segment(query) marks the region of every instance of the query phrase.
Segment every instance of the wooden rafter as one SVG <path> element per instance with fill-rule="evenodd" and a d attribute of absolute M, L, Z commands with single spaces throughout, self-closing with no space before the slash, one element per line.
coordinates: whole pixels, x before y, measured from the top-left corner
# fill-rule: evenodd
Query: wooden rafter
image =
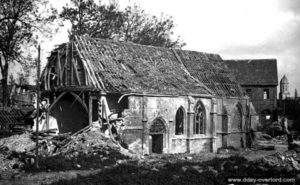
<path fill-rule="evenodd" d="M 96 86 L 95 82 L 94 81 L 91 76 L 91 73 L 87 65 L 88 62 L 83 62 L 86 61 L 86 57 L 85 59 L 84 55 L 81 54 L 81 52 L 78 52 L 81 59 L 81 61 L 84 67 L 82 68 L 85 70 L 83 70 L 85 74 L 86 85 L 90 85 L 89 81 L 87 80 L 90 79 L 92 83 L 92 84 Z M 78 51 L 79 49 L 80 51 L 81 47 L 78 43 L 78 46 L 77 44 L 75 45 Z"/>
<path fill-rule="evenodd" d="M 57 102 L 68 92 L 64 91 L 66 92 L 63 92 L 55 99 L 53 103 L 49 106 L 48 111 L 50 111 Z"/>
<path fill-rule="evenodd" d="M 89 125 L 92 125 L 92 112 L 93 106 L 92 102 L 93 100 L 90 92 L 89 91 L 88 102 L 89 110 L 88 108 L 89 121 Z"/>
<path fill-rule="evenodd" d="M 48 90 L 47 79 L 46 81 L 47 71 L 47 65 L 44 70 L 43 77 L 44 82 L 44 86 L 45 90 Z"/>
<path fill-rule="evenodd" d="M 74 71 L 73 67 L 74 65 L 73 60 L 74 62 L 73 53 L 73 42 L 71 42 L 71 51 L 70 66 L 70 85 L 73 85 L 74 83 L 74 79 L 73 81 L 74 76 L 73 69 Z"/>
<path fill-rule="evenodd" d="M 74 96 L 77 101 L 80 102 L 86 111 L 87 113 L 88 111 L 88 110 L 87 106 L 79 96 L 75 93 L 70 91 L 69 93 Z"/>
<path fill-rule="evenodd" d="M 89 56 L 86 52 L 84 46 L 84 45 L 79 42 L 78 43 L 78 50 L 80 50 L 79 54 L 81 59 L 80 61 L 81 61 L 84 67 L 83 67 L 85 74 L 86 84 L 89 85 L 90 85 L 90 82 L 95 86 L 96 86 L 96 82 L 93 80 L 92 73 L 92 69 L 91 71 L 88 64 L 90 60 L 89 57 Z M 89 82 L 88 79 L 90 80 Z"/>
<path fill-rule="evenodd" d="M 68 74 L 68 64 L 69 60 L 68 62 L 69 54 L 69 44 L 66 44 L 65 55 L 65 62 L 63 70 L 65 71 L 64 81 L 64 85 L 67 86 L 68 80 L 67 82 Z"/>
<path fill-rule="evenodd" d="M 96 88 L 101 88 L 101 87 L 96 77 L 92 66 L 90 66 L 90 62 L 92 62 L 92 60 L 88 54 L 88 52 L 82 43 L 84 43 L 84 40 L 80 38 L 78 39 L 81 39 L 78 45 L 79 45 L 81 50 L 83 54 L 83 56 L 86 62 L 83 62 L 84 65 L 87 70 L 89 77 L 89 78 L 93 84 Z M 79 54 L 81 53 L 80 51 Z M 86 42 L 85 44 L 87 44 Z"/>
<path fill-rule="evenodd" d="M 50 81 L 51 75 L 50 77 L 51 73 L 51 68 L 52 68 L 49 64 L 47 72 L 47 84 L 48 88 L 47 88 L 49 91 L 50 87 Z"/>
<path fill-rule="evenodd" d="M 71 92 L 64 91 L 66 92 L 62 92 L 54 101 L 50 106 L 48 109 L 48 112 L 52 109 L 57 102 L 65 95 L 68 93 L 72 95 L 83 107 L 86 111 L 87 113 L 88 111 L 88 109 L 86 105 L 82 99 L 76 94 L 75 93 L 70 91 Z"/>
<path fill-rule="evenodd" d="M 58 66 L 57 64 L 58 70 L 58 86 L 61 86 L 62 84 L 62 75 L 61 64 L 60 57 L 60 53 L 61 52 L 57 51 L 57 56 L 58 54 L 57 59 L 58 59 L 57 62 Z"/>
<path fill-rule="evenodd" d="M 93 57 L 97 58 L 98 60 L 102 58 L 100 57 L 99 57 L 97 53 L 98 53 L 95 47 L 94 48 L 93 46 L 91 51 L 89 46 L 88 50 L 89 48 L 90 53 L 94 54 L 93 55 Z M 105 88 L 104 84 L 99 74 L 97 73 L 94 74 L 97 76 L 97 80 L 98 80 L 100 84 L 102 89 L 106 89 Z M 101 61 L 98 61 L 100 65 L 95 65 L 98 67 L 98 71 L 103 71 L 104 69 L 103 65 L 102 65 Z"/>
<path fill-rule="evenodd" d="M 82 85 L 81 84 L 79 76 L 78 71 L 76 64 L 72 62 L 73 69 L 75 73 L 76 78 L 78 83 L 78 85 Z M 78 59 L 74 59 L 74 61 L 76 60 Z"/>

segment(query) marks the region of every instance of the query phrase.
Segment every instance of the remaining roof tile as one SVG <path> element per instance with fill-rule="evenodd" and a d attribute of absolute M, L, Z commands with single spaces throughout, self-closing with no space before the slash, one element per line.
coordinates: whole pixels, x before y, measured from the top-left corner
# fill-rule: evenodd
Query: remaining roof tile
<path fill-rule="evenodd" d="M 75 46 L 74 48 L 78 54 L 82 62 L 89 80 L 93 83 L 89 83 L 94 88 L 103 90 L 107 92 L 131 93 L 171 94 L 169 95 L 186 95 L 190 94 L 213 95 L 224 97 L 229 96 L 239 97 L 242 96 L 241 89 L 232 73 L 226 68 L 225 64 L 220 56 L 216 54 L 203 53 L 199 52 L 140 45 L 126 42 L 120 42 L 95 38 L 84 36 L 76 36 L 74 41 L 72 41 Z M 65 45 L 62 45 L 53 51 L 54 52 L 65 47 Z M 50 56 L 48 60 L 55 58 L 55 56 Z"/>
<path fill-rule="evenodd" d="M 190 73 L 193 76 L 203 83 L 214 92 L 217 96 L 232 96 L 237 97 L 242 96 L 242 91 L 240 87 L 236 82 L 235 78 L 225 66 L 222 59 L 219 55 L 215 54 L 210 54 L 199 52 L 192 51 L 176 50 L 176 52 L 180 57 L 182 62 Z"/>
<path fill-rule="evenodd" d="M 145 46 L 131 43 L 110 41 L 112 40 L 97 39 L 88 37 L 77 37 L 75 43 L 78 52 L 83 53 L 81 56 L 85 56 L 84 62 L 91 66 L 96 80 L 100 80 L 104 81 L 106 91 L 113 92 L 140 92 L 160 94 L 175 94 L 179 95 L 188 94 L 210 94 L 208 88 L 203 84 L 194 78 L 187 72 L 182 64 L 178 63 L 173 51 L 169 49 L 149 46 Z"/>
<path fill-rule="evenodd" d="M 242 85 L 276 85 L 278 84 L 277 63 L 276 59 L 252 59 L 250 60 L 224 60 L 225 63 L 228 69 L 229 69 L 234 73 L 237 78 L 238 82 Z"/>

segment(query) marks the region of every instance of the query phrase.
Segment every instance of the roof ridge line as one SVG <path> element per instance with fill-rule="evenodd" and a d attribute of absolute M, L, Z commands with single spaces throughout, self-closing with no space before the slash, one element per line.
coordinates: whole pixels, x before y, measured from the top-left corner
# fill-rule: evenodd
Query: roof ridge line
<path fill-rule="evenodd" d="M 225 61 L 237 61 L 235 62 L 242 61 L 254 61 L 269 60 L 278 60 L 275 58 L 251 58 L 239 59 L 233 58 L 235 59 L 222 59 Z"/>
<path fill-rule="evenodd" d="M 220 57 L 220 54 L 207 52 L 193 50 L 189 50 L 178 48 L 170 48 L 159 46 L 147 45 L 136 43 L 129 41 L 116 40 L 110 39 L 106 39 L 102 38 L 92 37 L 88 35 L 76 35 L 76 37 L 83 37 L 85 39 L 93 39 L 97 41 L 101 41 L 101 40 L 113 43 L 115 42 L 120 43 L 131 45 L 141 46 L 145 47 L 154 48 L 158 48 L 167 50 L 171 49 L 171 50 L 175 49 L 173 50 L 179 49 L 184 51 L 195 52 L 203 54 L 214 55 L 219 55 Z"/>

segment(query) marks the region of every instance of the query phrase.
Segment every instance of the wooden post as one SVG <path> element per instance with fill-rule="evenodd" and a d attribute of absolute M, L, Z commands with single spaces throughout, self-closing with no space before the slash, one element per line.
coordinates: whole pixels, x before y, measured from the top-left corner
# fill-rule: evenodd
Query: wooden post
<path fill-rule="evenodd" d="M 88 104 L 89 110 L 88 108 L 89 114 L 88 112 L 89 120 L 89 125 L 92 125 L 92 110 L 93 106 L 92 105 L 92 97 L 90 91 L 89 93 L 88 100 Z"/>
<path fill-rule="evenodd" d="M 45 69 L 45 73 L 47 70 L 48 74 L 46 72 L 47 76 L 47 89 L 50 90 L 51 88 L 50 87 L 50 83 L 51 75 L 50 77 L 51 72 L 51 68 L 53 67 L 49 66 L 49 67 L 46 71 Z"/>
<path fill-rule="evenodd" d="M 68 48 L 69 50 L 69 46 L 67 43 L 66 46 L 65 61 L 64 68 L 63 69 L 65 73 L 64 80 L 64 86 L 67 86 L 68 84 L 68 61 L 69 53 Z"/>
<path fill-rule="evenodd" d="M 98 121 L 101 128 L 102 126 L 102 105 L 101 96 L 98 96 Z"/>
<path fill-rule="evenodd" d="M 51 110 L 48 110 L 49 106 L 46 111 L 46 129 L 49 130 L 49 111 Z M 49 102 L 49 94 L 46 101 L 48 102 L 45 104 L 50 105 Z"/>
<path fill-rule="evenodd" d="M 85 94 L 85 92 L 83 92 L 82 95 L 82 100 L 85 104 L 86 103 Z"/>
<path fill-rule="evenodd" d="M 72 64 L 75 74 L 75 76 L 77 80 L 78 84 L 77 85 L 81 86 L 80 78 L 78 73 L 77 64 L 77 59 L 75 58 L 73 58 L 73 63 Z M 73 76 L 74 78 L 74 73 Z M 73 82 L 74 84 L 74 81 Z"/>
<path fill-rule="evenodd" d="M 38 162 L 38 151 L 39 143 L 38 145 L 39 128 L 39 112 L 40 96 L 39 98 L 40 94 L 40 46 L 38 46 L 38 51 L 37 68 L 37 77 L 36 84 L 37 94 L 36 92 L 37 96 L 37 107 L 36 114 L 37 112 L 36 123 L 36 149 L 35 153 L 36 151 L 36 157 L 35 164 L 36 170 L 39 167 Z"/>
<path fill-rule="evenodd" d="M 47 82 L 48 84 L 47 78 L 48 74 L 47 76 L 47 68 L 45 68 L 44 79 L 44 86 L 45 90 L 50 90 L 48 89 L 48 85 Z"/>
<path fill-rule="evenodd" d="M 60 54 L 58 50 L 57 53 L 58 56 L 57 57 L 57 62 L 58 66 L 57 64 L 58 69 L 58 73 L 57 71 L 58 75 L 58 86 L 62 86 L 62 72 L 61 65 Z"/>
<path fill-rule="evenodd" d="M 74 79 L 73 70 L 74 70 L 73 65 L 73 42 L 71 42 L 71 49 L 70 53 L 71 51 L 70 64 L 70 84 L 71 86 L 74 84 L 74 80 L 73 77 Z"/>

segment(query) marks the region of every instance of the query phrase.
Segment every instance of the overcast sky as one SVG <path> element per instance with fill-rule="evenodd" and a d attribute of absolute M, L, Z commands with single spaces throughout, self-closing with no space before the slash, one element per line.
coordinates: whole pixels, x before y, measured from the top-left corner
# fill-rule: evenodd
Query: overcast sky
<path fill-rule="evenodd" d="M 162 13 L 172 16 L 176 25 L 175 34 L 180 35 L 182 39 L 187 45 L 183 49 L 200 51 L 220 54 L 223 59 L 250 59 L 273 58 L 277 59 L 278 63 L 278 71 L 279 81 L 285 73 L 290 83 L 290 92 L 294 95 L 294 88 L 300 89 L 300 80 L 299 76 L 300 64 L 300 0 L 184 0 L 120 0 L 121 5 L 137 3 L 148 13 L 158 15 Z M 62 28 L 60 32 L 54 37 L 51 42 L 46 42 L 42 45 L 43 51 L 45 57 L 55 44 L 67 41 L 67 31 L 69 25 L 66 23 L 66 28 Z M 55 1 L 55 6 L 60 7 L 68 0 L 62 0 L 60 1 Z"/>

